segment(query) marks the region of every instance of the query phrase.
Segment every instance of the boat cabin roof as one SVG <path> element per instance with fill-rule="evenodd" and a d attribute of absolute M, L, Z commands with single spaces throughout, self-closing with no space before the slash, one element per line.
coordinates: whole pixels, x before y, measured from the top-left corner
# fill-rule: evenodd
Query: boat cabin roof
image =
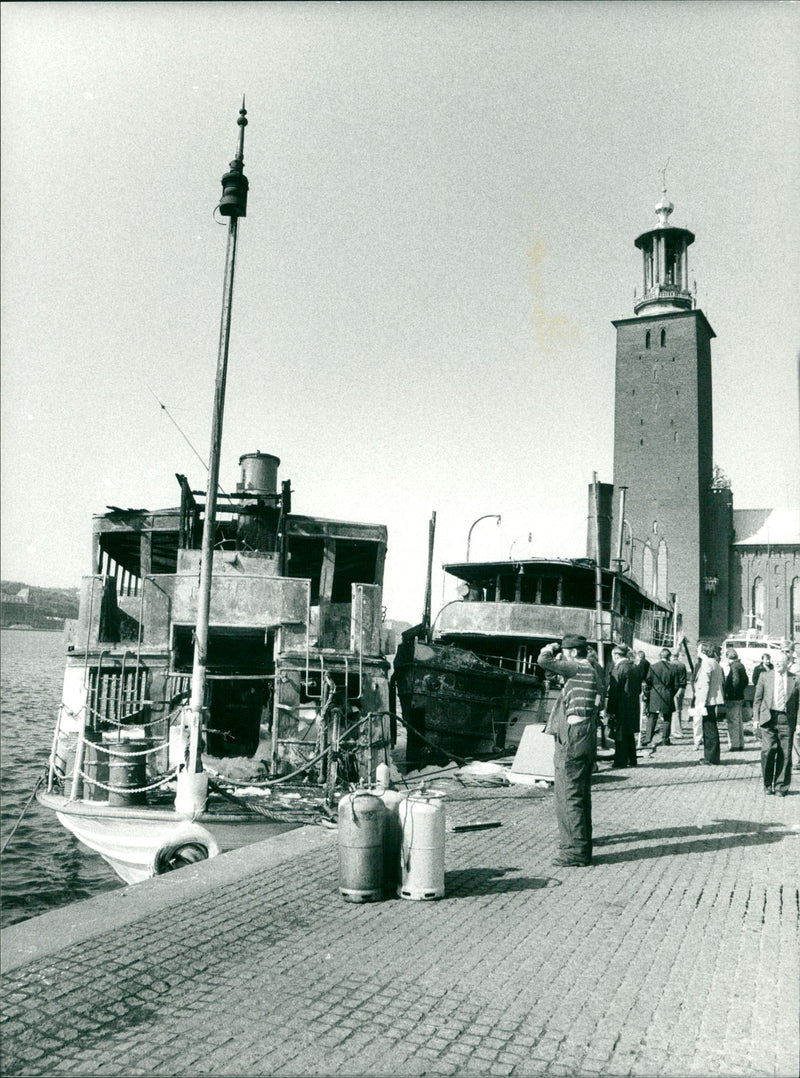
<path fill-rule="evenodd" d="M 567 559 L 536 557 L 521 559 L 481 562 L 447 563 L 442 566 L 444 571 L 474 587 L 484 587 L 502 577 L 517 576 L 567 577 L 578 578 L 587 577 L 594 578 L 595 562 L 590 558 Z M 670 611 L 671 605 L 646 592 L 634 578 L 604 567 L 601 572 L 605 582 L 614 577 L 622 587 L 638 594 L 648 603 Z"/>
<path fill-rule="evenodd" d="M 595 564 L 591 559 L 562 559 L 541 557 L 533 558 L 483 562 L 450 563 L 442 565 L 444 571 L 468 583 L 477 585 L 485 579 L 499 575 L 510 575 L 529 570 L 557 574 L 569 569 L 577 573 L 594 572 Z M 605 574 L 611 571 L 604 569 Z"/>

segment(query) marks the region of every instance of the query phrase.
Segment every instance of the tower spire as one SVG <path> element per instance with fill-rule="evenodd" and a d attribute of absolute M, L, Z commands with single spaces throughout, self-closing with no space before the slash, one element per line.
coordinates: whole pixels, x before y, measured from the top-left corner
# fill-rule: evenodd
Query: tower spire
<path fill-rule="evenodd" d="M 694 234 L 688 230 L 676 227 L 668 221 L 675 207 L 667 196 L 666 174 L 669 158 L 661 170 L 662 196 L 654 208 L 659 221 L 655 227 L 635 238 L 635 246 L 643 252 L 643 283 L 642 296 L 634 303 L 634 312 L 650 315 L 692 309 L 693 297 L 689 288 L 688 265 L 688 248 L 695 240 Z"/>

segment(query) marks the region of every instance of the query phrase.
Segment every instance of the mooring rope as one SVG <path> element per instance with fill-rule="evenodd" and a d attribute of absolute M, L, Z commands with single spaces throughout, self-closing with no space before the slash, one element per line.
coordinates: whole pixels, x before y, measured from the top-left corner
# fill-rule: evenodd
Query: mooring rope
<path fill-rule="evenodd" d="M 39 788 L 46 779 L 46 771 L 40 775 L 35 785 L 32 793 L 30 796 L 6 840 L 0 850 L 0 855 L 3 854 L 10 843 L 27 810 L 34 799 Z"/>

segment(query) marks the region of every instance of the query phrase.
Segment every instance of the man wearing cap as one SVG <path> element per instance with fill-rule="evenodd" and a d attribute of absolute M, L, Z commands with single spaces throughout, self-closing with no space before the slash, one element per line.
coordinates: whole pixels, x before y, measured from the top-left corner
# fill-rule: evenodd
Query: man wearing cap
<path fill-rule="evenodd" d="M 773 670 L 762 673 L 756 687 L 753 704 L 754 720 L 758 722 L 761 730 L 761 754 L 762 776 L 766 793 L 785 797 L 790 787 L 792 762 L 791 756 L 793 736 L 797 725 L 799 686 L 798 678 L 788 671 L 789 657 L 784 651 L 775 654 Z"/>
<path fill-rule="evenodd" d="M 538 657 L 538 666 L 565 679 L 552 719 L 552 732 L 555 738 L 554 763 L 554 788 L 560 852 L 553 862 L 556 866 L 575 867 L 591 865 L 592 855 L 591 778 L 596 756 L 596 740 L 597 722 L 603 695 L 602 673 L 588 658 L 588 643 L 584 636 L 568 634 L 563 638 L 560 646 L 556 643 L 545 646 Z"/>

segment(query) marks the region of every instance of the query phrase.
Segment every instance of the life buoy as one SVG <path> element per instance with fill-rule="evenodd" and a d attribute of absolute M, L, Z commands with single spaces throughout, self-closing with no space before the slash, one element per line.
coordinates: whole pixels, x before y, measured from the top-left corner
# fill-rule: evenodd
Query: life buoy
<path fill-rule="evenodd" d="M 176 827 L 169 840 L 156 851 L 151 864 L 151 876 L 157 876 L 218 855 L 221 851 L 219 845 L 208 830 L 198 824 L 188 823 Z"/>

